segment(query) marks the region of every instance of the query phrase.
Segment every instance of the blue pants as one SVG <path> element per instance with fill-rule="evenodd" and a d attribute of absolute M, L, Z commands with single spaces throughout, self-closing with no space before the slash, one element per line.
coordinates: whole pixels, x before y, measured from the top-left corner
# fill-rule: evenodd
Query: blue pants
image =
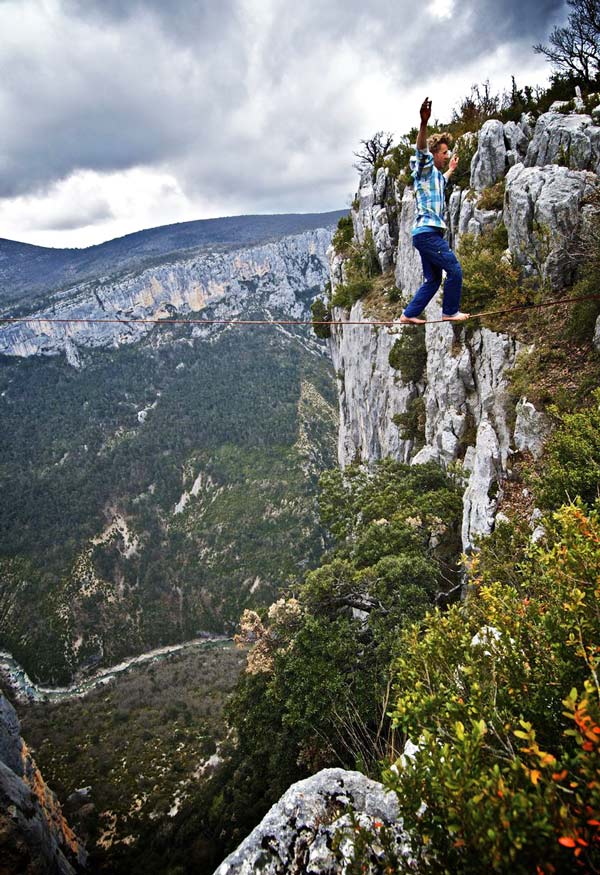
<path fill-rule="evenodd" d="M 446 280 L 444 286 L 442 314 L 448 316 L 454 316 L 459 310 L 462 287 L 462 272 L 460 264 L 444 238 L 441 230 L 432 229 L 431 232 L 425 232 L 413 235 L 413 244 L 420 254 L 423 268 L 424 282 L 415 294 L 413 298 L 404 311 L 405 316 L 415 318 L 422 312 L 440 287 L 442 278 L 442 270 L 446 271 Z"/>

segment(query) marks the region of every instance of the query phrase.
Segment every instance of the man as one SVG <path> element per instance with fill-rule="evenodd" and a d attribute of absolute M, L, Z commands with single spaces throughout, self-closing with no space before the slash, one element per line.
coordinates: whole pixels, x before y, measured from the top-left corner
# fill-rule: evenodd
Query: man
<path fill-rule="evenodd" d="M 431 114 L 431 102 L 427 97 L 420 108 L 421 123 L 416 145 L 416 155 L 410 161 L 416 198 L 416 218 L 412 233 L 413 244 L 420 254 L 423 268 L 424 281 L 400 317 L 400 323 L 424 324 L 426 320 L 418 318 L 440 287 L 443 269 L 446 273 L 443 298 L 442 317 L 443 321 L 462 321 L 469 318 L 469 314 L 460 312 L 459 307 L 462 288 L 462 272 L 459 262 L 443 237 L 446 226 L 443 219 L 445 186 L 458 164 L 458 156 L 450 153 L 451 135 L 446 133 L 433 135 L 427 140 L 427 127 Z M 449 159 L 448 172 L 442 173 Z"/>

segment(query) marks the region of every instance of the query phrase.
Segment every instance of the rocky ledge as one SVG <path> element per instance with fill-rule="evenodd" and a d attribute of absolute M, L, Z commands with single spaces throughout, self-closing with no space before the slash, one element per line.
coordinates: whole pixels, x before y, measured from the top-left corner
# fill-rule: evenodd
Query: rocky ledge
<path fill-rule="evenodd" d="M 332 872 L 343 874 L 349 871 L 354 855 L 353 835 L 357 826 L 372 832 L 374 839 L 370 844 L 369 863 L 376 865 L 383 858 L 384 850 L 377 839 L 377 831 L 387 826 L 392 830 L 393 853 L 408 855 L 405 835 L 398 817 L 397 796 L 358 772 L 339 769 L 325 769 L 311 777 L 292 785 L 247 838 L 216 870 L 215 875 L 251 875 L 256 872 L 266 875 L 314 875 Z"/>

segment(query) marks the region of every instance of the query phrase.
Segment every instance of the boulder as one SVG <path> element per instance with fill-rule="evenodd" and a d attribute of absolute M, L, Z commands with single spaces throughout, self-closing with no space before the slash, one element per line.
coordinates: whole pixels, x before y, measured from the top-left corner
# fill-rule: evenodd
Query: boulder
<path fill-rule="evenodd" d="M 383 786 L 358 772 L 335 769 L 326 769 L 309 778 L 292 785 L 239 847 L 222 862 L 214 875 L 252 875 L 257 872 L 266 875 L 290 875 L 347 872 L 353 855 L 353 825 L 350 810 L 360 825 L 375 833 L 384 825 L 392 829 L 397 851 L 408 856 L 406 836 L 398 819 L 398 803 L 395 794 L 385 790 Z M 372 865 L 377 866 L 378 858 L 383 852 L 375 840 L 372 847 Z M 333 838 L 341 839 L 337 855 L 332 848 Z"/>
<path fill-rule="evenodd" d="M 519 452 L 529 451 L 536 459 L 541 456 L 545 442 L 551 433 L 552 429 L 551 423 L 546 416 L 535 408 L 533 404 L 524 397 L 518 401 L 516 408 L 516 418 L 514 432 L 514 439 L 515 447 Z"/>
<path fill-rule="evenodd" d="M 540 272 L 556 292 L 572 283 L 576 266 L 569 253 L 580 226 L 583 202 L 593 183 L 591 175 L 555 165 L 540 167 L 525 167 L 520 163 L 510 169 L 507 175 L 504 205 L 504 221 L 507 228 L 509 247 L 516 260 L 529 274 Z"/>
<path fill-rule="evenodd" d="M 478 141 L 478 148 L 471 162 L 471 171 L 470 184 L 473 189 L 480 190 L 489 187 L 504 177 L 506 171 L 507 155 L 504 134 L 504 125 L 498 120 L 493 119 L 486 122 L 480 130 Z"/>
<path fill-rule="evenodd" d="M 551 111 L 542 115 L 537 121 L 533 138 L 528 148 L 524 163 L 526 167 L 540 167 L 555 163 L 568 167 L 573 170 L 590 170 L 596 173 L 600 172 L 600 128 L 595 125 L 591 116 L 583 114 L 565 114 Z"/>

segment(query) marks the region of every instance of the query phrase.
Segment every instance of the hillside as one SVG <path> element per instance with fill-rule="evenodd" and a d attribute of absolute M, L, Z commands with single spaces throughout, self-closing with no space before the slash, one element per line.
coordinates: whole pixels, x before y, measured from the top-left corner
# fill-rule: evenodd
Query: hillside
<path fill-rule="evenodd" d="M 34 246 L 0 238 L 0 310 L 20 304 L 28 307 L 40 296 L 59 289 L 73 286 L 86 280 L 97 279 L 141 268 L 170 259 L 177 260 L 185 253 L 206 251 L 212 249 L 236 249 L 273 241 L 309 230 L 326 227 L 334 227 L 343 211 L 336 211 L 325 214 L 296 214 L 237 216 L 180 223 L 144 230 L 94 246 L 81 249 L 58 249 Z"/>
<path fill-rule="evenodd" d="M 142 326 L 117 322 L 102 326 L 10 325 L 0 327 L 0 401 L 4 426 L 0 440 L 0 482 L 3 492 L 0 550 L 1 642 L 36 680 L 63 682 L 77 670 L 109 665 L 131 654 L 194 637 L 200 632 L 232 630 L 243 607 L 271 602 L 283 584 L 316 561 L 324 545 L 314 500 L 318 472 L 333 462 L 335 419 L 333 375 L 322 345 L 309 338 L 307 329 Z M 201 226 L 202 234 L 237 240 L 235 252 L 221 255 L 181 252 L 177 270 L 168 259 L 122 278 L 76 286 L 54 298 L 62 314 L 101 315 L 130 308 L 135 315 L 217 314 L 222 318 L 303 318 L 327 278 L 325 251 L 331 238 L 328 214 L 316 229 L 256 246 L 239 246 L 242 237 L 259 237 L 297 222 L 261 219 L 255 232 L 246 221 Z M 171 237 L 158 228 L 157 247 Z"/>

